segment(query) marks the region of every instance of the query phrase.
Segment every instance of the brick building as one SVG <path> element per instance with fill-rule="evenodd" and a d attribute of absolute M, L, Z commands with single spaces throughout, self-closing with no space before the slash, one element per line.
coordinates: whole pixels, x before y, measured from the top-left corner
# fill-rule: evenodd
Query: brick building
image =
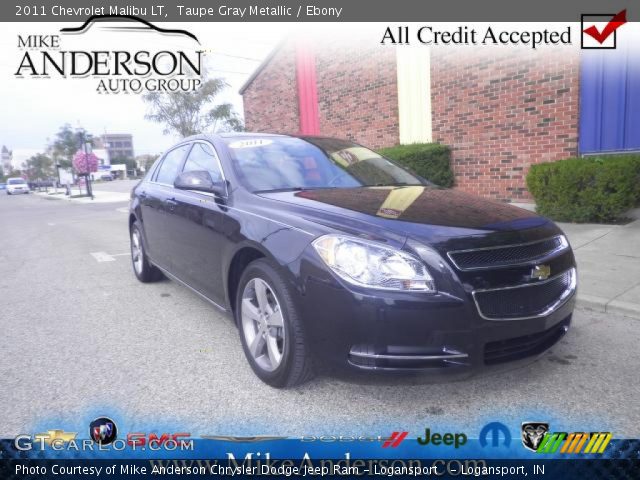
<path fill-rule="evenodd" d="M 624 54 L 610 54 L 604 63 L 600 52 L 595 51 L 585 60 L 575 48 L 537 50 L 460 47 L 425 48 L 380 46 L 377 42 L 345 42 L 311 42 L 298 39 L 282 42 L 242 86 L 246 128 L 250 131 L 315 134 L 348 138 L 374 148 L 418 142 L 439 142 L 452 147 L 452 162 L 457 188 L 497 200 L 530 200 L 524 178 L 531 164 L 562 159 L 580 154 L 640 150 L 640 113 L 628 113 L 640 110 L 640 70 L 627 60 L 619 61 Z M 602 108 L 602 100 L 613 90 L 627 99 L 615 112 Z M 607 130 L 612 115 L 623 123 L 623 135 Z"/>

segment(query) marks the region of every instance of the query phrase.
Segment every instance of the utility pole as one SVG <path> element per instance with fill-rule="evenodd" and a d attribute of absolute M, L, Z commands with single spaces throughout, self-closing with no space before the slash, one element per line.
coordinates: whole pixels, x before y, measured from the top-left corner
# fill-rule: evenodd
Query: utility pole
<path fill-rule="evenodd" d="M 91 180 L 91 176 L 89 170 L 89 156 L 91 148 L 91 143 L 86 140 L 85 135 L 85 131 L 81 129 L 81 135 L 82 147 L 84 152 L 85 158 L 86 171 L 85 176 L 87 195 L 93 200 L 94 198 L 92 190 Z"/>

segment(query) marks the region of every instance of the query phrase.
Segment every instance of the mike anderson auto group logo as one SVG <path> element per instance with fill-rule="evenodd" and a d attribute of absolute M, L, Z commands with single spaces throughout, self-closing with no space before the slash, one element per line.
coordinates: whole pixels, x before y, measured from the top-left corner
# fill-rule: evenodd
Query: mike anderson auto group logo
<path fill-rule="evenodd" d="M 18 34 L 17 41 L 19 60 L 15 72 L 16 78 L 34 78 L 95 79 L 97 93 L 129 93 L 193 91 L 201 86 L 202 54 L 197 36 L 185 30 L 163 29 L 134 16 L 93 16 L 80 26 L 63 28 L 56 34 Z M 140 48 L 134 50 L 131 45 Z"/>

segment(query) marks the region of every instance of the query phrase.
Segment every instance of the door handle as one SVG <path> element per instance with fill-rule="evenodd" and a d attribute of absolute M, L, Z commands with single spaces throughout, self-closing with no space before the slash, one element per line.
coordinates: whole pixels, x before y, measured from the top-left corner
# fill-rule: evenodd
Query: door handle
<path fill-rule="evenodd" d="M 175 199 L 166 199 L 165 202 L 167 206 L 169 211 L 174 211 L 178 203 Z"/>
<path fill-rule="evenodd" d="M 143 191 L 138 194 L 138 195 L 141 200 L 143 200 L 147 198 L 147 195 L 145 191 Z"/>

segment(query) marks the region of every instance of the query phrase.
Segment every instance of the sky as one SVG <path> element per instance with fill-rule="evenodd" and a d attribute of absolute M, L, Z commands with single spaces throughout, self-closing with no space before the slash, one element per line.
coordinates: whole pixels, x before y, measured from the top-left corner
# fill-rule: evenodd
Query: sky
<path fill-rule="evenodd" d="M 93 78 L 73 79 L 46 79 L 16 78 L 15 74 L 25 52 L 18 48 L 18 35 L 41 34 L 59 34 L 59 28 L 78 25 L 61 23 L 0 23 L 0 143 L 14 152 L 14 167 L 19 167 L 21 163 L 35 153 L 42 152 L 61 126 L 68 122 L 72 127 L 80 126 L 95 135 L 105 133 L 132 133 L 135 155 L 160 153 L 176 141 L 178 137 L 163 134 L 163 126 L 145 119 L 148 107 L 137 94 L 100 94 L 96 92 L 97 80 Z M 198 37 L 201 49 L 206 50 L 205 62 L 211 76 L 223 77 L 229 85 L 219 100 L 232 103 L 238 113 L 242 114 L 242 98 L 237 91 L 286 33 L 281 24 L 267 23 L 211 23 L 169 24 L 155 23 L 161 27 L 186 29 Z M 135 49 L 145 49 L 143 43 L 153 38 L 153 48 L 195 49 L 193 42 L 185 37 L 145 33 L 129 33 L 134 37 L 121 38 L 120 47 L 110 36 L 107 49 L 126 48 L 135 42 Z M 68 35 L 61 37 L 62 50 L 87 49 L 94 41 L 97 49 L 105 50 L 105 32 L 92 28 L 89 33 L 72 37 Z"/>

